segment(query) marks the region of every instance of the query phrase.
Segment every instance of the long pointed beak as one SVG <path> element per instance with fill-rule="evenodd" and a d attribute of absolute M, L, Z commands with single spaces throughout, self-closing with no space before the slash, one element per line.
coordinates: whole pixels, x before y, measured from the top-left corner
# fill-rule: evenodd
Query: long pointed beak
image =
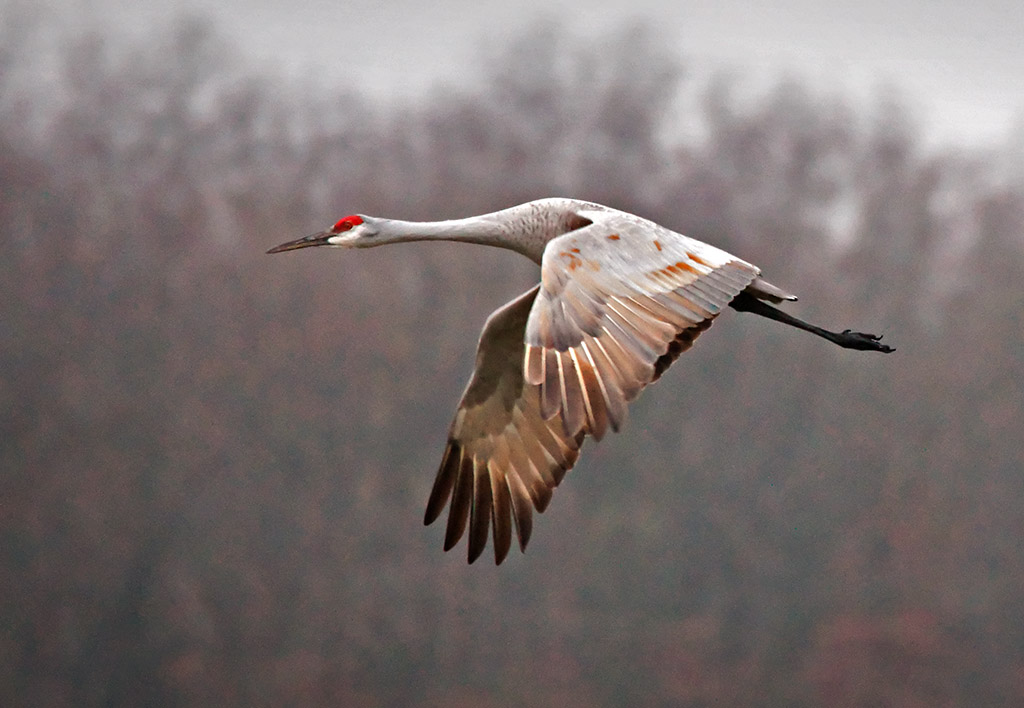
<path fill-rule="evenodd" d="M 328 245 L 327 239 L 334 234 L 328 231 L 324 231 L 301 238 L 296 240 L 290 241 L 269 249 L 266 253 L 271 254 L 309 247 L 313 246 Z"/>

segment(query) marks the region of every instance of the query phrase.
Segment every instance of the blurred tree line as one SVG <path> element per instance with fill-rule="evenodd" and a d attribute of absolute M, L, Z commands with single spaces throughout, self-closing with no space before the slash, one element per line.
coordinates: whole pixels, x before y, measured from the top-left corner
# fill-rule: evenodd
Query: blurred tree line
<path fill-rule="evenodd" d="M 46 13 L 8 7 L 0 27 L 0 224 L 0 702 L 4 705 L 561 705 L 997 705 L 1024 701 L 1024 448 L 1021 444 L 1024 185 L 1005 155 L 926 147 L 898 100 L 865 107 L 785 81 L 752 97 L 736 78 L 720 77 L 694 91 L 665 40 L 639 25 L 584 43 L 557 23 L 537 25 L 483 62 L 483 89 L 440 88 L 420 104 L 381 107 L 359 93 L 254 75 L 208 22 L 189 18 L 133 43 L 95 32 L 55 36 Z M 419 524 L 452 411 L 472 366 L 475 340 L 487 313 L 535 282 L 533 265 L 493 249 L 427 243 L 355 253 L 319 252 L 269 258 L 262 251 L 355 211 L 413 219 L 461 217 L 552 194 L 588 198 L 645 215 L 760 264 L 770 279 L 804 298 L 794 309 L 812 321 L 883 332 L 900 351 L 889 357 L 851 353 L 758 319 L 730 313 L 635 406 L 626 432 L 589 448 L 536 528 L 529 553 L 498 568 L 440 553 L 442 531 Z M 701 122 L 701 138 L 673 140 L 680 115 Z"/>

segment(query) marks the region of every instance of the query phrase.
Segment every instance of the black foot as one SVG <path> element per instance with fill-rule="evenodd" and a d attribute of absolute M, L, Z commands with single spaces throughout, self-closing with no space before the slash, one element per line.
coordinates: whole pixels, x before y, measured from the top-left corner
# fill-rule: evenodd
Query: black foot
<path fill-rule="evenodd" d="M 851 349 L 889 353 L 895 351 L 895 348 L 880 343 L 881 335 L 877 335 L 855 332 L 848 329 L 834 336 L 834 342 L 840 346 Z"/>

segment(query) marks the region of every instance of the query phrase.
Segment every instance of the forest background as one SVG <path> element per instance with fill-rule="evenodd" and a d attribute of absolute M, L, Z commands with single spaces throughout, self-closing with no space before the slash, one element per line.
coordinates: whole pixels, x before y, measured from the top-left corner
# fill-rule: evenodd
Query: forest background
<path fill-rule="evenodd" d="M 788 80 L 750 95 L 727 73 L 696 86 L 657 33 L 641 23 L 586 43 L 555 21 L 533 26 L 481 63 L 479 87 L 437 89 L 428 101 L 383 105 L 350 88 L 325 91 L 246 69 L 228 40 L 207 20 L 189 17 L 126 45 L 94 30 L 54 41 L 46 13 L 7 13 L 0 32 L 0 705 L 436 705 L 481 707 L 511 705 L 994 705 L 1024 702 L 1024 447 L 1021 443 L 1024 366 L 1024 139 L 996 149 L 925 146 L 914 120 L 892 93 L 865 105 Z M 315 251 L 268 258 L 265 248 L 319 229 L 351 211 L 419 220 L 464 216 L 554 194 L 590 199 L 640 214 L 758 263 L 773 282 L 802 296 L 790 310 L 814 322 L 883 333 L 899 351 L 886 357 L 843 350 L 765 320 L 730 312 L 635 405 L 625 431 L 587 449 L 536 526 L 528 553 L 497 567 L 440 551 L 442 528 L 421 526 L 422 512 L 455 404 L 472 368 L 476 338 L 488 313 L 535 283 L 536 266 L 507 252 L 463 245 L 418 244 L 360 252 Z M 680 114 L 701 129 L 682 138 L 673 127 Z"/>

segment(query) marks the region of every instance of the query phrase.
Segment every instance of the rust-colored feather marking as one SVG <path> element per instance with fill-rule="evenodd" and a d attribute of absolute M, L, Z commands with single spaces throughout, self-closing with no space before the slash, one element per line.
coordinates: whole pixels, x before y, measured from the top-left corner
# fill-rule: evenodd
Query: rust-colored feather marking
<path fill-rule="evenodd" d="M 707 269 L 712 270 L 714 267 L 698 255 L 688 251 L 687 255 L 690 259 L 699 264 L 703 266 Z"/>

